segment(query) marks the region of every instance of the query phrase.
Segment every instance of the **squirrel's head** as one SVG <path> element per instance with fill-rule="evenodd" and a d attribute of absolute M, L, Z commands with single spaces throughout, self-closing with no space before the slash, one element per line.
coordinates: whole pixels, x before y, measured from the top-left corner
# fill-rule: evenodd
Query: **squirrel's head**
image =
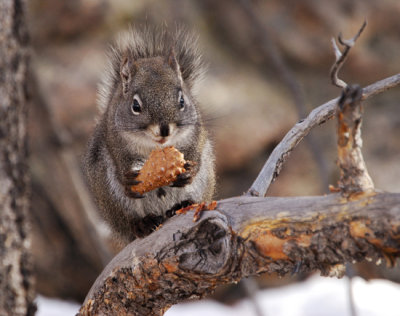
<path fill-rule="evenodd" d="M 172 34 L 163 28 L 144 27 L 132 29 L 122 34 L 111 51 L 109 67 L 103 79 L 99 92 L 100 110 L 107 115 L 108 125 L 118 132 L 132 144 L 136 144 L 136 151 L 141 150 L 148 152 L 158 146 L 172 146 L 182 147 L 193 141 L 200 123 L 200 115 L 192 93 L 204 70 L 200 53 L 197 46 L 197 39 L 192 34 L 179 27 Z"/>
<path fill-rule="evenodd" d="M 129 55 L 122 57 L 120 69 L 120 84 L 114 100 L 114 108 L 112 112 L 114 126 L 129 143 L 134 142 L 136 147 L 140 146 L 146 151 L 159 146 L 184 146 L 192 140 L 199 122 L 199 114 L 189 88 L 183 80 L 179 65 L 175 56 L 175 52 L 172 48 L 168 56 L 144 58 L 135 60 Z"/>

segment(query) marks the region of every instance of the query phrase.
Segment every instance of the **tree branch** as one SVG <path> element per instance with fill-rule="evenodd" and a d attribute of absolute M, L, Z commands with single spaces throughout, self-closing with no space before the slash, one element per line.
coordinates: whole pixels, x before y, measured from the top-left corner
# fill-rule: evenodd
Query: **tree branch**
<path fill-rule="evenodd" d="M 264 165 L 258 176 L 251 186 L 247 194 L 253 196 L 265 196 L 269 187 L 279 174 L 284 163 L 289 157 L 291 152 L 298 144 L 309 132 L 314 127 L 322 124 L 333 117 L 336 112 L 336 108 L 339 98 L 335 98 L 314 109 L 305 119 L 298 122 L 285 136 L 282 140 L 275 148 Z M 371 97 L 383 92 L 400 84 L 400 73 L 393 76 L 389 77 L 365 87 L 362 91 L 361 100 L 365 100 Z"/>
<path fill-rule="evenodd" d="M 340 69 L 345 62 L 347 57 L 350 50 L 354 45 L 356 41 L 359 37 L 367 25 L 365 20 L 361 27 L 357 33 L 354 37 L 348 40 L 343 39 L 341 34 L 339 34 L 338 39 L 339 43 L 345 48 L 343 54 L 339 49 L 334 38 L 332 38 L 332 43 L 336 59 L 336 61 L 333 65 L 330 72 L 330 76 L 333 84 L 338 87 L 343 88 L 347 87 L 347 83 L 342 80 L 338 78 L 338 73 Z"/>
<path fill-rule="evenodd" d="M 344 196 L 350 197 L 356 194 L 374 191 L 374 186 L 372 180 L 369 175 L 361 152 L 362 142 L 361 134 L 362 116 L 363 108 L 361 102 L 362 89 L 357 85 L 347 85 L 343 90 L 342 95 L 338 103 L 338 109 L 337 113 L 338 123 L 338 164 L 340 168 L 340 173 L 339 188 Z"/>
<path fill-rule="evenodd" d="M 192 212 L 173 217 L 163 227 L 146 238 L 134 241 L 113 259 L 98 278 L 89 293 L 78 315 L 161 315 L 172 305 L 185 300 L 204 297 L 219 284 L 237 282 L 241 278 L 266 272 L 282 275 L 295 271 L 306 272 L 319 269 L 322 275 L 342 275 L 343 271 L 334 269 L 347 261 L 360 261 L 365 258 L 380 263 L 383 257 L 391 265 L 400 254 L 400 194 L 380 193 L 366 196 L 356 201 L 344 203 L 341 195 L 333 194 L 321 197 L 271 198 L 238 197 L 219 201 L 216 210 L 205 212 L 199 222 L 192 222 Z"/>

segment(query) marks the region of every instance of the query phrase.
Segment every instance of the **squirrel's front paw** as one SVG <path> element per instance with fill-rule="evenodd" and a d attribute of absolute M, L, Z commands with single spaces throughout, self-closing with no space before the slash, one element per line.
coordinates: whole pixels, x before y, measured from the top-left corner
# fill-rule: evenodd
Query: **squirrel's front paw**
<path fill-rule="evenodd" d="M 186 171 L 185 172 L 178 175 L 176 180 L 171 184 L 171 187 L 183 187 L 189 184 L 193 181 L 194 173 L 193 167 L 195 164 L 189 161 L 187 161 L 184 166 L 184 167 Z"/>
<path fill-rule="evenodd" d="M 135 179 L 139 176 L 139 171 L 131 171 L 133 170 L 129 171 L 124 174 L 123 185 L 125 189 L 125 195 L 131 198 L 139 199 L 144 197 L 145 196 L 137 192 L 132 191 L 132 186 L 133 186 L 138 184 L 142 182 Z"/>

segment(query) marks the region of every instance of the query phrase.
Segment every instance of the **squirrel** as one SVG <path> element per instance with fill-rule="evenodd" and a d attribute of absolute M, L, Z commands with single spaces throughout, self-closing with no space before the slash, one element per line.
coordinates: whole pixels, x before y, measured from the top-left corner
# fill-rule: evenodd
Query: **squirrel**
<path fill-rule="evenodd" d="M 103 218 L 109 225 L 117 240 L 125 244 L 149 234 L 181 208 L 202 201 L 211 202 L 215 187 L 215 175 L 213 147 L 203 123 L 199 106 L 194 96 L 194 88 L 205 70 L 197 44 L 197 39 L 191 33 L 178 28 L 172 33 L 165 30 L 146 27 L 139 29 L 131 29 L 122 34 L 110 51 L 108 68 L 100 85 L 98 99 L 100 114 L 92 136 L 89 141 L 84 159 L 84 172 L 91 192 Z M 131 190 L 131 186 L 139 183 L 136 179 L 144 163 L 153 149 L 167 146 L 173 146 L 184 154 L 185 159 L 194 162 L 169 186 L 162 187 L 142 195 Z"/>

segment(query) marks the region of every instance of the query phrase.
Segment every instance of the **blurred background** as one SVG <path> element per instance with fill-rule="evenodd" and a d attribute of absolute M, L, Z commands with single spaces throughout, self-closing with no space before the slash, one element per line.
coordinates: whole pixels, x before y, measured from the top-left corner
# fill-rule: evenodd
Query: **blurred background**
<path fill-rule="evenodd" d="M 198 99 L 203 107 L 206 124 L 212 135 L 217 155 L 218 189 L 216 199 L 240 195 L 248 189 L 272 150 L 290 128 L 314 108 L 339 95 L 341 91 L 330 83 L 329 73 L 334 57 L 330 39 L 342 32 L 344 38 L 352 38 L 366 18 L 368 26 L 357 42 L 340 74 L 346 82 L 366 85 L 400 72 L 400 2 L 396 0 L 289 0 L 285 1 L 211 0 L 113 0 L 72 0 L 66 1 L 30 0 L 28 9 L 29 25 L 33 50 L 29 127 L 32 181 L 33 252 L 35 260 L 38 292 L 43 295 L 82 301 L 94 280 L 117 250 L 98 217 L 82 178 L 80 161 L 96 118 L 96 89 L 106 62 L 106 51 L 118 32 L 126 29 L 132 24 L 162 24 L 172 27 L 179 23 L 197 33 L 208 71 L 198 90 Z M 366 102 L 363 126 L 364 158 L 377 188 L 400 193 L 400 89 L 394 89 Z M 272 196 L 320 195 L 328 192 L 328 184 L 337 184 L 335 121 L 331 120 L 317 128 L 293 152 L 279 177 L 267 194 Z M 363 263 L 353 267 L 354 272 L 366 278 L 387 278 L 400 282 L 400 271 Z M 240 284 L 219 289 L 214 297 L 225 302 L 235 301 L 247 292 Z M 298 281 L 308 276 L 291 276 L 281 279 L 270 275 L 256 279 L 258 287 L 271 287 Z"/>

